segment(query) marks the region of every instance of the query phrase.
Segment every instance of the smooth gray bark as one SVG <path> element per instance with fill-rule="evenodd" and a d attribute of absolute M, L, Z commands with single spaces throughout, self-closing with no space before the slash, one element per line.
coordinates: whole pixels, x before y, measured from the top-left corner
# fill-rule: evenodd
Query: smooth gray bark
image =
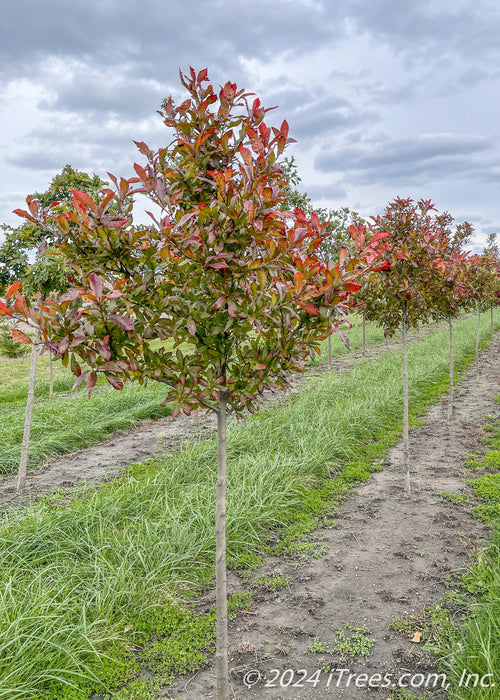
<path fill-rule="evenodd" d="M 49 353 L 49 401 L 52 401 L 53 397 L 53 358 L 52 353 Z"/>
<path fill-rule="evenodd" d="M 479 357 L 479 345 L 480 341 L 481 323 L 481 312 L 479 304 L 478 306 L 478 324 L 477 328 L 476 345 L 476 362 L 478 361 Z"/>
<path fill-rule="evenodd" d="M 229 700 L 228 655 L 228 628 L 227 605 L 226 564 L 226 494 L 227 472 L 226 460 L 227 450 L 227 429 L 226 425 L 227 409 L 227 394 L 223 391 L 219 391 L 219 406 L 217 414 L 217 483 L 216 506 L 216 656 L 217 700 Z"/>
<path fill-rule="evenodd" d="M 23 437 L 17 479 L 17 492 L 23 492 L 26 482 L 28 457 L 34 400 L 36 375 L 36 369 L 38 353 L 37 343 L 40 337 L 40 330 L 36 329 L 31 350 L 31 359 L 29 379 L 28 392 L 26 405 Z"/>
<path fill-rule="evenodd" d="M 365 315 L 363 312 L 362 323 L 362 355 L 365 356 L 366 354 L 366 320 Z"/>
<path fill-rule="evenodd" d="M 450 361 L 449 374 L 449 391 L 448 414 L 448 420 L 451 420 L 453 413 L 454 385 L 453 383 L 454 379 L 454 368 L 453 345 L 453 333 L 452 320 L 451 316 L 448 317 L 449 331 Z"/>
<path fill-rule="evenodd" d="M 330 371 L 332 368 L 332 341 L 331 332 L 328 338 L 328 367 Z"/>
<path fill-rule="evenodd" d="M 410 475 L 409 435 L 409 403 L 408 380 L 407 353 L 407 307 L 405 302 L 403 309 L 402 332 L 403 358 L 403 389 L 404 411 L 403 440 L 403 456 L 405 480 L 405 491 L 408 496 L 411 492 Z"/>

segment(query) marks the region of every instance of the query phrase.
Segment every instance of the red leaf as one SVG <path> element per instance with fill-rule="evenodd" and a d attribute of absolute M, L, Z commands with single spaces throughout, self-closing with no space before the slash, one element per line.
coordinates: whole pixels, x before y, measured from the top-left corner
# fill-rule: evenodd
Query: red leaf
<path fill-rule="evenodd" d="M 13 307 L 15 311 L 21 314 L 27 319 L 29 314 L 25 299 L 22 296 L 18 295 L 14 303 Z"/>
<path fill-rule="evenodd" d="M 298 295 L 301 292 L 305 284 L 305 277 L 303 273 L 299 271 L 297 271 L 294 276 L 294 281 L 295 291 Z"/>
<path fill-rule="evenodd" d="M 134 330 L 134 324 L 132 320 L 128 318 L 120 316 L 116 314 L 110 314 L 109 319 L 114 322 L 125 330 L 129 330 L 130 331 Z"/>
<path fill-rule="evenodd" d="M 111 355 L 110 349 L 108 347 L 102 340 L 97 340 L 97 345 L 99 352 L 100 356 L 105 360 L 107 361 L 110 359 Z"/>
<path fill-rule="evenodd" d="M 91 273 L 89 276 L 89 280 L 91 289 L 97 300 L 101 300 L 102 296 L 103 288 L 103 283 L 102 278 L 98 275 Z"/>
<path fill-rule="evenodd" d="M 19 290 L 21 282 L 14 282 L 7 287 L 6 292 L 6 299 L 10 298 Z"/>
<path fill-rule="evenodd" d="M 116 361 L 111 361 L 103 363 L 99 368 L 101 370 L 110 371 L 123 372 L 128 369 L 128 363 L 122 360 Z"/>
<path fill-rule="evenodd" d="M 32 339 L 24 333 L 21 331 L 17 329 L 12 329 L 11 332 L 12 337 L 16 340 L 24 344 L 32 344 Z"/>
<path fill-rule="evenodd" d="M 335 329 L 336 334 L 340 337 L 347 349 L 349 349 L 349 340 L 345 332 L 338 328 Z"/>
<path fill-rule="evenodd" d="M 73 288 L 74 289 L 70 289 L 66 292 L 59 298 L 59 302 L 61 303 L 74 301 L 75 299 L 79 297 L 80 293 L 80 290 Z"/>
<path fill-rule="evenodd" d="M 95 203 L 89 195 L 83 192 L 76 190 L 72 190 L 73 198 L 73 204 L 77 210 L 82 210 L 86 211 L 91 210 L 95 212 L 98 210 Z"/>
<path fill-rule="evenodd" d="M 124 381 L 112 375 L 106 375 L 106 379 L 110 385 L 114 388 L 118 390 L 123 390 L 124 386 Z"/>
<path fill-rule="evenodd" d="M 143 142 L 134 141 L 135 144 L 140 152 L 144 155 L 150 158 L 153 156 L 153 153 L 149 147 Z"/>
<path fill-rule="evenodd" d="M 237 309 L 236 305 L 233 301 L 229 301 L 228 304 L 228 313 L 232 318 L 236 318 L 236 313 Z"/>
<path fill-rule="evenodd" d="M 115 289 L 110 292 L 106 293 L 104 296 L 109 299 L 111 299 L 118 298 L 123 296 L 123 292 L 122 292 L 119 290 Z"/>
<path fill-rule="evenodd" d="M 197 327 L 195 321 L 192 319 L 188 319 L 186 325 L 188 331 L 190 335 L 195 336 Z"/>
<path fill-rule="evenodd" d="M 37 223 L 36 219 L 32 216 L 26 211 L 21 209 L 16 209 L 12 212 L 19 216 L 28 220 L 32 223 L 35 224 Z"/>
<path fill-rule="evenodd" d="M 318 310 L 312 305 L 310 304 L 300 303 L 299 306 L 310 314 L 313 315 L 318 316 L 319 314 Z"/>
<path fill-rule="evenodd" d="M 91 396 L 92 390 L 95 386 L 97 381 L 97 374 L 94 370 L 88 376 L 86 380 L 86 385 L 89 390 L 89 397 Z"/>
<path fill-rule="evenodd" d="M 263 363 L 257 363 L 256 366 L 257 369 L 262 370 L 267 369 L 267 365 Z"/>
<path fill-rule="evenodd" d="M 1 300 L 0 302 L 0 316 L 9 316 L 13 315 L 13 313 L 12 309 L 8 308 Z"/>
<path fill-rule="evenodd" d="M 79 375 L 75 382 L 74 382 L 73 386 L 71 390 L 72 391 L 78 387 L 85 379 L 89 373 L 89 371 L 87 370 Z"/>

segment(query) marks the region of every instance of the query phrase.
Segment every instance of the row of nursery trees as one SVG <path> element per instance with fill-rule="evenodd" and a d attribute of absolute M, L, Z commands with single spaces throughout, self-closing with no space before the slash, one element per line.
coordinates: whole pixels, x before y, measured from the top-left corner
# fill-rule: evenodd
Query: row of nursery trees
<path fill-rule="evenodd" d="M 452 319 L 473 307 L 478 313 L 499 303 L 499 252 L 492 238 L 484 256 L 472 255 L 462 250 L 472 231 L 468 223 L 454 227 L 451 215 L 438 213 L 431 202 L 399 198 L 390 203 L 383 214 L 367 222 L 348 212 L 313 211 L 309 199 L 294 189 L 297 179 L 293 161 L 281 159 L 289 138 L 286 120 L 277 128 L 265 125 L 266 111 L 253 96 L 229 82 L 218 91 L 209 83 L 206 69 L 180 78 L 188 98 L 176 107 L 171 98 L 164 102 L 161 114 L 172 138 L 169 144 L 155 152 L 144 143 L 136 143 L 145 163 L 134 165 L 136 175 L 130 179 L 110 177 L 114 187 L 67 167 L 45 194 L 28 196 L 23 227 L 9 232 L 0 254 L 4 301 L 0 301 L 0 314 L 21 325 L 10 332 L 17 341 L 32 345 L 32 399 L 38 349 L 59 358 L 91 392 L 101 374 L 118 391 L 128 381 L 165 383 L 165 400 L 175 403 L 175 411 L 188 413 L 200 407 L 217 415 L 216 558 L 217 620 L 217 698 L 228 699 L 226 563 L 226 421 L 229 413 L 239 416 L 254 409 L 256 398 L 265 390 L 286 389 L 292 373 L 304 370 L 323 340 L 339 330 L 351 308 L 361 309 L 366 318 L 382 325 L 387 335 L 402 329 L 405 420 L 405 489 L 410 492 L 406 350 L 407 330 L 432 319 L 448 319 L 451 347 Z M 134 224 L 134 205 L 137 194 L 146 195 L 156 206 L 148 226 Z M 38 246 L 35 264 L 22 257 L 15 242 L 21 230 L 27 247 Z M 452 407 L 453 369 L 450 353 L 450 416 Z M 19 488 L 24 485 L 26 462 L 19 473 Z M 173 339 L 173 347 L 153 342 Z"/>

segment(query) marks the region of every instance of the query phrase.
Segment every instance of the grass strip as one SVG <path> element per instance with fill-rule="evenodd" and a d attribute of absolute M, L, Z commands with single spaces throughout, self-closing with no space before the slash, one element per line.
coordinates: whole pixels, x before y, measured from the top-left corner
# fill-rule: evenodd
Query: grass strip
<path fill-rule="evenodd" d="M 472 490 L 482 503 L 473 510 L 477 518 L 492 525 L 493 533 L 491 539 L 475 554 L 475 564 L 462 578 L 460 589 L 452 598 L 456 612 L 441 607 L 439 625 L 431 624 L 430 632 L 437 641 L 431 650 L 442 658 L 441 666 L 449 681 L 448 697 L 452 700 L 498 700 L 499 695 L 498 686 L 500 682 L 500 420 L 494 419 L 485 426 L 489 436 L 486 441 L 489 446 L 484 456 L 470 460 L 468 466 L 472 469 L 482 471 L 481 476 L 468 480 Z M 500 404 L 500 395 L 496 399 Z"/>
<path fill-rule="evenodd" d="M 137 674 L 142 666 L 166 682 L 177 674 L 199 668 L 213 647 L 213 613 L 196 614 L 185 603 L 212 582 L 214 567 L 214 522 L 216 447 L 212 440 L 192 444 L 177 454 L 158 457 L 131 468 L 123 478 L 106 484 L 65 506 L 49 498 L 39 511 L 24 516 L 5 514 L 0 536 L 0 698 L 42 698 L 50 700 L 83 700 L 94 692 L 145 683 Z M 402 409 L 400 351 L 359 366 L 350 374 L 316 377 L 285 406 L 269 405 L 245 421 L 232 423 L 229 430 L 228 550 L 231 566 L 249 567 L 269 549 L 269 542 L 289 547 L 358 482 L 378 468 L 388 446 L 400 437 Z M 446 331 L 439 330 L 409 348 L 412 417 L 447 390 L 448 352 Z M 456 366 L 463 369 L 469 361 L 475 345 L 475 318 L 456 324 Z M 123 689 L 114 698 L 138 697 Z M 235 601 L 233 613 L 244 606 L 245 601 Z"/>
<path fill-rule="evenodd" d="M 42 463 L 50 456 L 66 453 L 101 441 L 117 430 L 129 428 L 148 418 L 158 418 L 171 415 L 171 405 L 159 406 L 160 402 L 165 398 L 166 390 L 164 386 L 152 383 L 145 387 L 141 387 L 135 384 L 127 384 L 121 392 L 105 387 L 98 389 L 89 400 L 86 392 L 80 392 L 69 398 L 58 398 L 51 402 L 38 403 L 34 408 L 28 465 L 33 467 Z M 18 469 L 24 424 L 25 407 L 8 408 L 0 406 L 0 473 L 6 474 L 14 472 Z"/>
<path fill-rule="evenodd" d="M 36 403 L 34 410 L 28 466 L 32 468 L 41 464 L 53 455 L 65 453 L 95 444 L 118 430 L 130 428 L 143 420 L 171 415 L 171 406 L 159 407 L 166 394 L 165 385 L 152 382 L 146 387 L 141 387 L 136 384 L 127 384 L 123 391 L 113 390 L 103 378 L 89 400 L 85 388 L 68 397 L 61 394 L 70 390 L 74 382 L 74 376 L 59 362 L 55 362 L 55 399 L 51 402 L 44 400 L 48 395 L 48 358 L 43 354 L 37 378 Z M 2 359 L 0 366 L 0 474 L 14 473 L 18 467 L 23 433 L 29 364 L 18 359 Z M 383 331 L 373 325 L 367 324 L 367 344 L 383 341 Z M 349 332 L 351 347 L 355 349 L 361 346 L 362 329 L 354 326 Z M 338 336 L 333 336 L 333 355 L 338 356 L 348 351 Z M 325 342 L 324 353 L 327 347 Z"/>

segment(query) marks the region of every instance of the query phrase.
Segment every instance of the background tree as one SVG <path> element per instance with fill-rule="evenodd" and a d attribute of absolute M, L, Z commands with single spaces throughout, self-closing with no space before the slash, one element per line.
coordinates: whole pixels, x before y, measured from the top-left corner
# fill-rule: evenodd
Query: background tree
<path fill-rule="evenodd" d="M 318 207 L 314 207 L 308 194 L 300 191 L 297 186 L 302 182 L 294 158 L 285 158 L 279 163 L 285 183 L 284 188 L 285 199 L 280 206 L 281 210 L 299 208 L 309 215 L 314 213 L 324 225 L 316 255 L 326 262 L 338 260 L 340 248 L 347 248 L 352 255 L 352 245 L 351 226 L 358 228 L 364 225 L 365 221 L 356 211 L 352 211 L 346 206 L 337 210 Z M 332 341 L 330 333 L 328 337 L 328 363 L 330 370 L 332 366 Z M 363 315 L 363 355 L 365 352 L 365 320 Z M 339 316 L 336 321 L 349 323 L 348 316 Z M 348 345 L 348 338 L 343 333 L 342 340 Z M 336 323 L 332 328 L 332 334 L 337 329 Z"/>
<path fill-rule="evenodd" d="M 378 322 L 389 335 L 401 327 L 403 348 L 403 391 L 404 411 L 403 444 L 405 483 L 405 493 L 410 494 L 409 416 L 407 355 L 407 330 L 412 327 L 417 328 L 420 323 L 427 322 L 432 313 L 432 293 L 438 284 L 442 247 L 442 224 L 431 201 L 422 199 L 415 203 L 412 199 L 395 198 L 387 207 L 383 215 L 374 218 L 370 228 L 375 234 L 384 231 L 389 235 L 385 242 L 387 249 L 385 254 L 390 267 L 388 271 L 370 278 L 369 289 L 365 289 L 365 312 L 368 319 Z"/>
<path fill-rule="evenodd" d="M 465 250 L 465 246 L 470 240 L 474 229 L 468 221 L 457 224 L 453 230 L 453 218 L 449 212 L 435 215 L 438 236 L 436 240 L 437 250 L 440 256 L 437 261 L 436 269 L 438 273 L 435 286 L 430 285 L 428 290 L 427 297 L 432 316 L 436 320 L 442 319 L 447 321 L 449 328 L 449 345 L 450 349 L 448 419 L 451 420 L 453 412 L 454 384 L 453 339 L 453 320 L 459 316 L 464 310 L 470 308 L 470 297 L 467 282 L 466 268 L 469 252 Z"/>
<path fill-rule="evenodd" d="M 42 327 L 45 345 L 59 355 L 91 392 L 101 372 L 117 390 L 128 380 L 163 382 L 167 388 L 166 400 L 176 402 L 175 412 L 204 407 L 217 415 L 216 581 L 217 595 L 217 697 L 228 698 L 226 567 L 226 419 L 229 411 L 239 415 L 254 410 L 256 397 L 266 389 L 287 388 L 290 372 L 301 371 L 330 331 L 332 313 L 346 302 L 364 268 L 378 257 L 377 239 L 366 247 L 364 237 L 354 234 L 359 256 L 325 263 L 316 254 L 323 228 L 317 216 L 279 211 L 284 198 L 281 173 L 276 164 L 288 141 L 288 124 L 270 130 L 263 121 L 267 110 L 230 82 L 217 93 L 207 81 L 207 71 L 191 72 L 180 79 L 189 96 L 177 108 L 171 99 L 165 102 L 162 117 L 173 133 L 169 146 L 153 153 L 144 142 L 136 144 L 147 159 L 146 166 L 134 165 L 138 178 L 114 180 L 116 191 L 108 190 L 98 204 L 83 192 L 73 192 L 74 209 L 53 214 L 41 210 L 30 197 L 26 219 L 60 233 L 57 251 L 64 260 L 73 286 L 56 301 L 49 300 L 36 312 L 30 312 L 17 290 L 11 289 L 9 303 L 0 313 L 14 312 Z M 131 195 L 145 192 L 161 211 L 153 217 L 155 227 L 133 227 Z M 173 338 L 173 349 L 152 343 Z M 108 213 L 114 205 L 117 215 Z"/>
<path fill-rule="evenodd" d="M 466 267 L 463 272 L 467 277 L 467 284 L 469 291 L 469 298 L 476 310 L 478 320 L 476 342 L 476 362 L 479 357 L 479 350 L 481 323 L 481 313 L 488 309 L 492 309 L 496 304 L 498 300 L 497 294 L 499 287 L 499 273 L 498 262 L 492 254 L 484 255 L 473 255 L 468 258 Z M 491 329 L 493 334 L 493 318 Z"/>
<path fill-rule="evenodd" d="M 449 251 L 438 267 L 440 274 L 438 285 L 435 291 L 432 309 L 435 320 L 442 318 L 448 322 L 449 330 L 450 359 L 449 366 L 449 385 L 448 420 L 451 420 L 453 413 L 454 383 L 453 338 L 453 320 L 459 316 L 470 304 L 470 298 L 467 286 L 467 276 L 464 272 L 469 252 L 457 252 Z"/>
<path fill-rule="evenodd" d="M 488 234 L 486 245 L 483 250 L 483 254 L 493 259 L 494 269 L 492 269 L 492 275 L 496 270 L 496 280 L 493 279 L 488 298 L 490 308 L 491 336 L 493 337 L 494 330 L 493 309 L 500 304 L 500 247 L 497 240 L 498 234 L 495 232 Z"/>
<path fill-rule="evenodd" d="M 63 262 L 50 244 L 53 240 L 49 233 L 35 220 L 26 220 L 18 227 L 2 226 L 6 237 L 0 249 L 0 293 L 16 280 L 22 282 L 23 295 L 30 299 L 31 307 L 48 298 L 51 294 L 64 292 L 68 285 L 67 274 Z M 54 177 L 46 191 L 32 195 L 31 206 L 39 211 L 61 211 L 66 207 L 72 207 L 72 188 L 76 187 L 98 201 L 101 188 L 108 183 L 103 181 L 96 175 L 92 176 L 74 169 L 68 164 Z M 38 351 L 38 329 L 34 329 L 34 341 L 31 346 L 30 370 L 23 437 L 17 481 L 17 490 L 22 491 L 25 487 L 36 379 L 36 371 Z M 49 352 L 50 371 L 49 376 L 49 401 L 53 394 L 53 371 L 52 352 Z"/>

